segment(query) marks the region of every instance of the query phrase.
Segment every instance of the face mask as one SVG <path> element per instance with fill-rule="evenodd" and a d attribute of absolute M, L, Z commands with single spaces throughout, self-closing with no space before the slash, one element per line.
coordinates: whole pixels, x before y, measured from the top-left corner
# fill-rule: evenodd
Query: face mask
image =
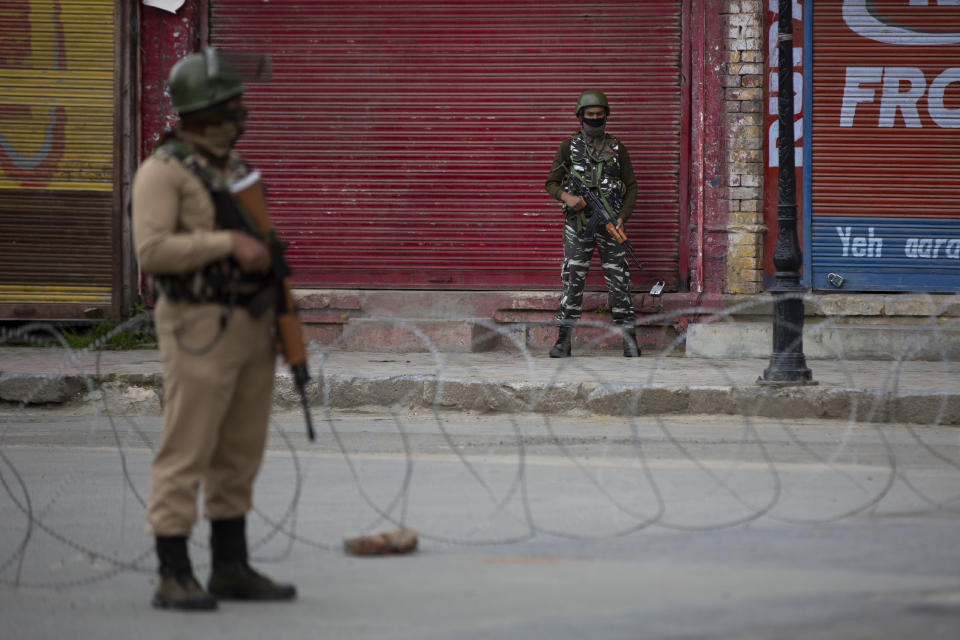
<path fill-rule="evenodd" d="M 222 157 L 227 156 L 234 145 L 242 134 L 243 130 L 237 123 L 231 120 L 226 120 L 219 124 L 206 127 L 203 132 L 203 143 L 214 155 Z"/>
<path fill-rule="evenodd" d="M 606 117 L 602 117 L 600 118 L 581 118 L 581 122 L 584 132 L 589 135 L 598 135 L 603 133 L 606 121 Z"/>
<path fill-rule="evenodd" d="M 247 108 L 243 105 L 225 112 L 225 118 L 234 123 L 239 131 L 238 137 L 244 132 L 246 119 L 248 112 Z"/>

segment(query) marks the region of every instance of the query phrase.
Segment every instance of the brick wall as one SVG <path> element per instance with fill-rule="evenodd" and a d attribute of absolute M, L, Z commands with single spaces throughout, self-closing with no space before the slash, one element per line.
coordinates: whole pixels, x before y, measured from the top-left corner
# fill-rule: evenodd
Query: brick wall
<path fill-rule="evenodd" d="M 727 126 L 729 213 L 727 228 L 727 293 L 756 293 L 762 291 L 764 223 L 762 205 L 763 200 L 762 107 L 763 102 L 762 87 L 763 11 L 762 0 L 729 0 L 726 4 L 728 30 L 726 38 L 727 52 L 726 74 L 724 84 Z"/>

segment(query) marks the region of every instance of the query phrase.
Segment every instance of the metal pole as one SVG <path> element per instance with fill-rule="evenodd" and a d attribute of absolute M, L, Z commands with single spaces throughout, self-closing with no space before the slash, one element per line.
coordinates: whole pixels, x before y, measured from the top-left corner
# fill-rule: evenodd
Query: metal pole
<path fill-rule="evenodd" d="M 779 0 L 778 35 L 778 55 L 779 88 L 778 101 L 779 123 L 779 145 L 777 239 L 773 259 L 775 269 L 775 284 L 770 288 L 773 298 L 773 349 L 769 366 L 758 383 L 777 385 L 812 384 L 812 372 L 807 368 L 803 352 L 804 290 L 800 283 L 800 269 L 802 261 L 798 238 L 796 197 L 793 92 L 793 33 L 792 0 Z"/>

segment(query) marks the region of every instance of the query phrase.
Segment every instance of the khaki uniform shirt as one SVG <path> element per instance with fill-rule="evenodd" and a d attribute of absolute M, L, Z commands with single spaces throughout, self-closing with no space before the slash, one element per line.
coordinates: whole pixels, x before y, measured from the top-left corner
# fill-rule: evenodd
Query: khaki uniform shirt
<path fill-rule="evenodd" d="M 215 229 L 215 207 L 208 190 L 201 180 L 169 153 L 158 151 L 145 160 L 135 175 L 132 194 L 133 239 L 139 263 L 143 270 L 152 274 L 173 274 L 190 272 L 209 263 L 228 256 L 233 252 L 231 231 Z M 242 163 L 236 155 L 227 164 L 227 169 L 218 172 L 229 182 L 239 177 L 242 172 Z M 178 136 L 190 145 L 190 135 L 181 132 Z"/>

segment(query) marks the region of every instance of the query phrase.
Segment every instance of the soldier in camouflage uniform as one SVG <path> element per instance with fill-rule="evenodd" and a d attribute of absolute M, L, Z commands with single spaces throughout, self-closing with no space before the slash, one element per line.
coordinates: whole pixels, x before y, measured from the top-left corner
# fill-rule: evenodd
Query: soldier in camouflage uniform
<path fill-rule="evenodd" d="M 585 232 L 589 210 L 584 200 L 572 193 L 573 189 L 567 184 L 564 164 L 583 176 L 591 188 L 599 191 L 621 229 L 631 214 L 636 200 L 637 184 L 627 149 L 617 138 L 604 132 L 609 109 L 606 96 L 602 92 L 590 90 L 580 94 L 575 110 L 582 128 L 562 143 L 556 153 L 545 187 L 550 195 L 563 203 L 564 222 L 564 257 L 561 273 L 563 291 L 556 320 L 559 327 L 558 339 L 549 353 L 550 357 L 570 357 L 572 328 L 582 315 L 583 292 L 590 262 L 596 247 L 600 255 L 602 271 L 608 291 L 610 308 L 614 320 L 623 333 L 624 357 L 636 357 L 640 355 L 635 332 L 635 313 L 630 292 L 630 283 L 626 249 L 600 228 L 591 240 L 587 238 Z"/>

